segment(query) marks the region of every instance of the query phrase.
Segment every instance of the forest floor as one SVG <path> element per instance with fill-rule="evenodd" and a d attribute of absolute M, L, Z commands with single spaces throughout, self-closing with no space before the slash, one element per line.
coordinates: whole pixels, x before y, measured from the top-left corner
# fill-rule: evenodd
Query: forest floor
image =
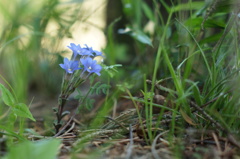
<path fill-rule="evenodd" d="M 64 119 L 68 125 L 60 134 L 54 137 L 61 139 L 62 142 L 59 154 L 59 159 L 81 158 L 103 158 L 116 159 L 125 158 L 129 159 L 142 158 L 168 159 L 177 158 L 202 158 L 206 159 L 225 158 L 240 158 L 240 144 L 233 134 L 224 134 L 217 128 L 213 130 L 199 129 L 195 126 L 187 123 L 183 124 L 182 123 L 181 117 L 176 117 L 176 125 L 184 125 L 184 129 L 181 128 L 170 137 L 169 136 L 171 130 L 170 125 L 172 120 L 170 112 L 165 112 L 161 121 L 157 124 L 157 118 L 153 115 L 151 130 L 155 137 L 154 137 L 152 142 L 150 142 L 147 131 L 146 121 L 143 114 L 141 123 L 140 124 L 136 109 L 131 100 L 122 98 L 114 106 L 111 114 L 108 118 L 107 116 L 105 124 L 96 130 L 86 129 L 85 123 L 89 123 L 90 119 L 93 118 L 104 100 L 99 99 L 96 105 L 91 111 L 87 110 L 80 115 L 76 115 L 72 121 L 68 122 L 72 115 L 64 117 Z M 49 123 L 54 120 L 54 115 L 51 111 L 49 105 L 56 105 L 56 100 L 52 99 L 45 104 L 44 100 L 36 99 L 31 108 L 33 114 L 38 121 L 30 124 L 35 131 L 42 135 L 46 135 L 51 127 L 46 127 L 46 122 Z M 68 109 L 74 110 L 76 104 L 73 100 L 69 105 Z M 154 110 L 157 116 L 160 110 Z M 141 110 L 141 103 L 139 107 Z"/>

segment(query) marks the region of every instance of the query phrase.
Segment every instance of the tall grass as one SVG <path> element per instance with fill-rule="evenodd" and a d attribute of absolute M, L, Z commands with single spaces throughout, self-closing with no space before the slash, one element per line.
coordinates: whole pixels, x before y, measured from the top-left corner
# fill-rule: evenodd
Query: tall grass
<path fill-rule="evenodd" d="M 154 33 L 151 37 L 154 48 L 158 48 L 158 51 L 153 49 L 153 58 L 147 62 L 143 62 L 143 66 L 152 66 L 152 60 L 155 64 L 152 68 L 153 71 L 145 72 L 147 76 L 151 78 L 154 83 L 161 79 L 168 78 L 172 79 L 172 84 L 166 86 L 177 91 L 177 97 L 170 97 L 175 103 L 175 111 L 183 110 L 183 116 L 189 116 L 193 121 L 198 122 L 205 130 L 208 122 L 198 119 L 190 110 L 189 100 L 194 100 L 197 104 L 202 105 L 216 98 L 216 102 L 208 105 L 205 110 L 228 129 L 236 129 L 225 122 L 229 120 L 230 116 L 233 117 L 231 121 L 236 120 L 238 116 L 236 112 L 226 118 L 223 115 L 231 112 L 225 111 L 228 104 L 233 102 L 231 96 L 229 92 L 230 86 L 233 80 L 238 79 L 237 69 L 239 53 L 239 48 L 236 44 L 236 36 L 234 36 L 238 25 L 236 21 L 238 13 L 236 9 L 230 7 L 232 2 L 219 2 L 214 8 L 214 2 L 209 3 L 189 1 L 185 3 L 178 1 L 172 1 L 170 4 L 165 1 L 152 1 L 152 13 L 149 13 L 150 9 L 144 9 L 145 2 L 141 1 L 136 7 L 132 1 L 123 1 L 125 6 L 132 5 L 133 12 L 125 12 L 132 21 L 128 26 L 134 30 L 140 29 L 144 30 L 143 22 L 149 21 L 154 22 Z M 147 100 L 144 105 L 149 108 L 147 117 L 149 122 L 149 138 L 154 139 L 151 135 L 151 123 L 153 103 L 152 97 L 150 103 Z M 173 111 L 173 118 L 170 131 L 174 134 L 177 128 L 175 119 L 176 113 Z M 236 104 L 228 107 L 228 110 L 237 110 Z M 145 95 L 148 91 L 155 93 L 153 84 L 150 90 L 145 89 Z M 137 43 L 136 47 L 143 44 L 139 39 L 135 37 Z M 134 17 L 141 9 L 141 14 Z M 225 9 L 222 5 L 227 3 Z M 143 54 L 147 57 L 150 53 Z M 234 13 L 230 14 L 229 9 Z M 163 14 L 167 15 L 163 19 Z M 141 17 L 141 22 L 137 19 Z M 137 7 L 141 6 L 139 10 Z M 234 19 L 236 23 L 233 23 Z"/>
<path fill-rule="evenodd" d="M 184 131 L 186 127 L 192 127 L 198 129 L 218 129 L 211 121 L 205 118 L 203 114 L 193 112 L 190 102 L 193 102 L 202 107 L 204 111 L 228 131 L 239 135 L 239 96 L 238 92 L 240 55 L 239 50 L 239 10 L 233 5 L 239 5 L 239 1 L 212 1 L 208 4 L 204 1 L 187 1 L 173 0 L 169 1 L 159 0 L 147 1 L 121 0 L 123 15 L 119 15 L 106 29 L 105 35 L 108 41 L 105 51 L 106 55 L 106 63 L 113 65 L 119 63 L 124 63 L 123 67 L 119 69 L 117 74 L 111 78 L 103 73 L 102 80 L 114 85 L 108 92 L 104 103 L 96 116 L 91 122 L 89 128 L 96 129 L 100 127 L 113 108 L 114 101 L 119 100 L 122 95 L 129 95 L 136 107 L 135 95 L 140 92 L 144 95 L 143 100 L 144 110 L 147 126 L 145 137 L 148 144 L 152 143 L 156 135 L 152 130 L 154 110 L 155 104 L 153 98 L 158 92 L 155 87 L 159 81 L 164 81 L 164 87 L 169 91 L 166 99 L 174 103 L 170 109 L 166 103 L 158 114 L 158 122 L 162 119 L 164 112 L 170 110 L 172 117 L 169 136 L 173 141 L 173 135 Z M 0 1 L 0 19 L 3 23 L 0 29 L 0 50 L 1 72 L 9 79 L 19 101 L 27 103 L 30 87 L 37 87 L 40 92 L 42 87 L 49 86 L 47 92 L 52 89 L 53 96 L 59 91 L 61 74 L 57 69 L 63 53 L 61 45 L 64 38 L 71 38 L 74 33 L 71 30 L 76 21 L 86 22 L 87 20 L 81 10 L 81 1 L 71 1 L 74 5 L 56 0 L 45 0 L 38 2 L 27 0 L 13 0 L 11 5 L 6 1 Z M 52 35 L 46 30 L 53 22 L 57 25 L 56 34 Z M 119 35 L 131 39 L 131 43 L 119 43 L 116 39 Z M 114 27 L 124 19 L 126 28 L 119 28 L 118 33 Z M 181 156 L 181 144 L 174 148 L 177 158 Z M 181 122 L 176 122 L 176 117 L 180 114 L 182 118 Z M 153 81 L 151 86 L 147 86 L 146 79 Z M 138 112 L 139 120 L 143 120 L 142 115 Z M 125 89 L 116 88 L 117 84 Z M 132 89 L 127 87 L 132 85 Z"/>

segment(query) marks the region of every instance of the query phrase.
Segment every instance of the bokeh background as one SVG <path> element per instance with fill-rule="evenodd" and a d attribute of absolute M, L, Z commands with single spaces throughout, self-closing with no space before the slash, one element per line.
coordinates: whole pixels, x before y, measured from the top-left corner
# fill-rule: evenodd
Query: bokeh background
<path fill-rule="evenodd" d="M 57 97 L 59 93 L 62 79 L 63 71 L 59 66 L 63 58 L 71 56 L 71 52 L 67 47 L 71 42 L 83 45 L 86 44 L 104 53 L 104 64 L 109 65 L 122 64 L 115 76 L 110 79 L 104 73 L 99 80 L 106 81 L 110 81 L 113 90 L 117 84 L 124 84 L 132 88 L 132 91 L 140 92 L 143 87 L 144 80 L 143 75 L 148 79 L 153 79 L 154 68 L 156 71 L 156 79 L 171 79 L 164 85 L 169 88 L 175 89 L 172 79 L 172 75 L 165 57 L 161 56 L 156 60 L 159 48 L 166 51 L 170 62 L 177 75 L 183 82 L 184 91 L 188 91 L 189 80 L 198 85 L 201 92 L 204 86 L 203 96 L 222 79 L 231 72 L 237 69 L 239 64 L 238 44 L 239 36 L 239 19 L 237 6 L 240 5 L 238 1 L 232 1 L 222 0 L 214 5 L 215 1 L 205 0 L 176 0 L 174 1 L 154 0 L 43 0 L 35 1 L 31 0 L 0 0 L 0 73 L 12 86 L 20 102 L 27 103 L 41 101 L 57 101 Z M 218 52 L 212 50 L 219 40 L 222 44 Z M 216 95 L 212 94 L 203 99 L 206 101 Z M 205 28 L 204 34 L 198 39 L 203 27 Z M 214 77 L 209 78 L 209 72 L 213 71 Z M 236 24 L 232 25 L 230 19 L 233 17 Z M 228 40 L 221 41 L 222 36 Z M 204 58 L 200 49 L 204 51 Z M 55 104 L 48 103 L 51 107 Z M 231 30 L 230 34 L 227 29 Z"/>

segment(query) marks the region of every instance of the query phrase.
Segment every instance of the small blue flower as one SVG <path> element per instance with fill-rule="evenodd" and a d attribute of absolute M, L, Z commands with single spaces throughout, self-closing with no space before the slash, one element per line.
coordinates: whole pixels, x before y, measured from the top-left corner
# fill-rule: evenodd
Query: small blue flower
<path fill-rule="evenodd" d="M 70 43 L 70 46 L 67 47 L 70 48 L 73 52 L 73 59 L 75 59 L 77 55 L 88 56 L 93 56 L 92 52 L 93 54 L 93 52 L 90 47 L 90 50 L 87 46 L 87 48 L 81 48 L 80 44 L 77 45 L 73 43 Z"/>
<path fill-rule="evenodd" d="M 102 52 L 95 50 L 92 51 L 95 53 L 95 56 L 102 56 Z"/>
<path fill-rule="evenodd" d="M 67 73 L 72 74 L 75 70 L 82 69 L 80 68 L 79 67 L 79 62 L 77 61 L 72 61 L 67 59 L 69 58 L 64 58 L 64 63 L 63 64 L 59 64 L 61 68 L 63 68 Z"/>
<path fill-rule="evenodd" d="M 86 56 L 102 56 L 102 52 L 95 50 L 92 49 L 92 47 L 88 47 L 85 43 L 85 47 L 83 49 L 80 45 L 80 44 L 77 45 L 73 43 L 70 43 L 70 46 L 66 46 L 69 48 L 73 51 L 73 55 L 72 59 L 74 59 L 74 61 L 77 55 Z"/>
<path fill-rule="evenodd" d="M 93 56 L 92 52 L 93 54 L 93 52 L 87 48 L 82 48 L 80 55 L 85 56 Z"/>
<path fill-rule="evenodd" d="M 84 67 L 84 71 L 88 71 L 90 73 L 95 73 L 99 76 L 101 75 L 100 72 L 102 69 L 102 68 L 98 63 L 97 65 L 97 61 L 92 59 L 93 58 L 88 57 L 86 58 L 81 58 L 80 60 L 82 64 Z"/>
<path fill-rule="evenodd" d="M 102 56 L 102 52 L 95 50 L 92 49 L 92 47 L 88 47 L 86 43 L 85 46 L 86 47 L 82 49 L 85 49 L 92 54 L 92 55 L 90 56 Z M 94 54 L 96 55 L 93 55 L 93 52 Z"/>
<path fill-rule="evenodd" d="M 73 43 L 70 43 L 70 46 L 66 46 L 69 48 L 73 51 L 73 59 L 75 59 L 77 55 L 81 53 L 81 49 L 82 49 L 79 43 L 78 45 L 77 45 Z"/>
<path fill-rule="evenodd" d="M 81 51 L 85 54 L 83 55 L 95 56 L 93 54 L 94 52 L 92 48 L 93 47 L 88 47 L 86 43 L 85 45 L 85 48 L 82 48 L 83 51 Z"/>

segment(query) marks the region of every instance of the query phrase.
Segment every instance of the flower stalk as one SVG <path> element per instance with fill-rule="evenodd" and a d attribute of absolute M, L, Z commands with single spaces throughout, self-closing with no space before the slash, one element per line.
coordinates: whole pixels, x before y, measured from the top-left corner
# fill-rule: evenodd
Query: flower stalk
<path fill-rule="evenodd" d="M 64 58 L 64 63 L 60 65 L 61 68 L 65 70 L 65 72 L 61 88 L 61 92 L 58 99 L 58 108 L 54 109 L 56 116 L 57 120 L 54 122 L 54 126 L 56 131 L 56 133 L 58 133 L 62 126 L 62 119 L 67 113 L 63 111 L 67 101 L 70 95 L 74 92 L 76 88 L 85 82 L 91 75 L 96 74 L 99 76 L 101 75 L 100 73 L 102 69 L 102 66 L 98 64 L 96 60 L 93 59 L 97 56 L 102 56 L 102 53 L 98 51 L 94 50 L 86 45 L 82 48 L 79 44 L 77 45 L 73 43 L 72 42 L 68 48 L 72 50 L 73 54 L 70 60 L 68 58 Z"/>

